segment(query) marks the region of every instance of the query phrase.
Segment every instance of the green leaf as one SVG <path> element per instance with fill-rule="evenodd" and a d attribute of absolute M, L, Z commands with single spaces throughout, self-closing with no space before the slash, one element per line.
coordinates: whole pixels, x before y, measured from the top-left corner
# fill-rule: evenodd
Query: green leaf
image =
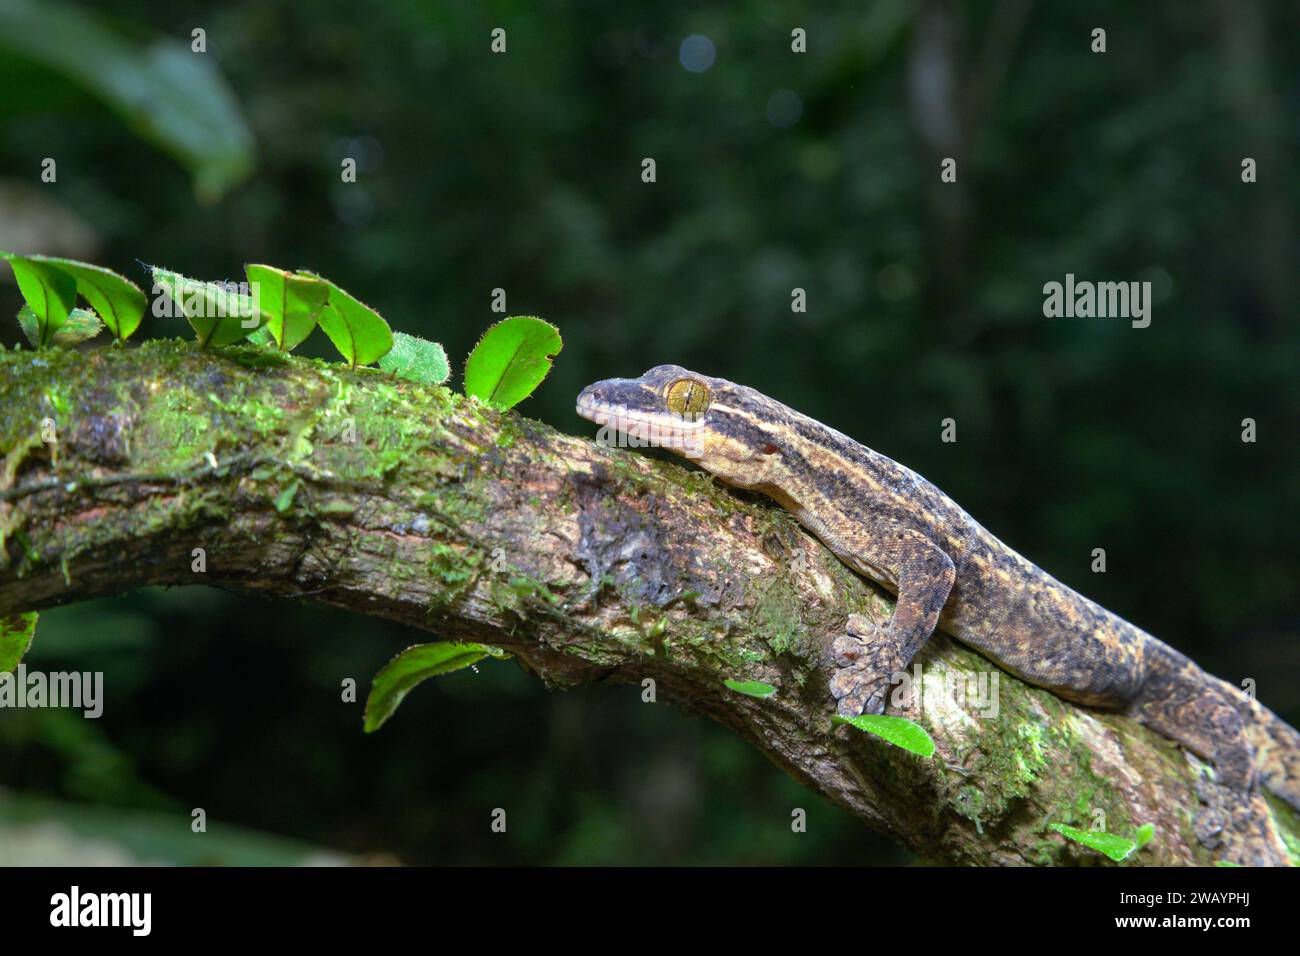
<path fill-rule="evenodd" d="M 507 656 L 502 650 L 474 643 L 437 642 L 415 645 L 404 650 L 376 674 L 365 706 L 364 731 L 371 734 L 388 720 L 409 692 L 426 679 L 468 667 L 487 656 L 502 658 Z"/>
<path fill-rule="evenodd" d="M 72 276 L 76 283 L 77 292 L 88 302 L 119 342 L 123 342 L 138 328 L 147 304 L 147 297 L 143 290 L 123 276 L 111 270 L 95 265 L 65 258 L 33 256 L 33 260 L 46 263 Z"/>
<path fill-rule="evenodd" d="M 68 347 L 95 337 L 103 330 L 104 325 L 94 311 L 75 307 L 69 314 L 67 321 L 53 336 L 50 344 L 54 346 Z M 20 308 L 17 317 L 21 328 L 30 342 L 36 346 L 39 335 L 39 325 L 36 317 L 29 306 L 25 305 Z"/>
<path fill-rule="evenodd" d="M 1155 836 L 1155 827 L 1154 823 L 1147 823 L 1138 828 L 1135 834 L 1135 842 L 1138 849 L 1144 847 Z"/>
<path fill-rule="evenodd" d="M 39 259 L 20 256 L 6 252 L 0 252 L 0 256 L 7 260 L 12 268 L 20 290 L 34 316 L 37 335 L 32 344 L 39 348 L 50 345 L 54 335 L 65 323 L 76 302 L 76 281 L 72 276 Z"/>
<path fill-rule="evenodd" d="M 420 383 L 438 385 L 446 381 L 450 374 L 449 362 L 445 351 L 441 344 L 395 331 L 392 350 L 379 359 L 379 367 L 396 375 L 401 378 Z"/>
<path fill-rule="evenodd" d="M 928 758 L 935 752 L 935 745 L 931 737 L 922 727 L 905 718 L 886 715 L 864 715 L 848 718 L 837 715 L 833 719 L 834 724 L 847 724 L 867 733 L 877 736 L 898 747 Z"/>
<path fill-rule="evenodd" d="M 252 297 L 225 285 L 191 279 L 174 272 L 154 267 L 152 272 L 155 283 L 184 315 L 194 329 L 202 348 L 231 344 L 247 337 L 263 322 Z"/>
<path fill-rule="evenodd" d="M 295 480 L 279 492 L 273 502 L 274 507 L 277 513 L 283 513 L 291 507 L 296 496 L 299 486 L 299 482 Z"/>
<path fill-rule="evenodd" d="M 1048 827 L 1076 842 L 1099 852 L 1116 862 L 1124 861 L 1139 845 L 1132 840 L 1102 831 L 1084 831 L 1059 823 L 1052 823 Z"/>
<path fill-rule="evenodd" d="M 489 328 L 472 351 L 467 361 L 464 375 L 465 393 L 500 408 L 510 408 L 529 396 L 549 373 L 553 357 L 562 350 L 562 340 L 556 327 L 534 316 L 517 316 L 507 318 Z"/>
<path fill-rule="evenodd" d="M 1213 865 L 1216 867 L 1241 867 L 1242 864 L 1224 859 L 1215 861 Z"/>
<path fill-rule="evenodd" d="M 105 324 L 94 310 L 75 308 L 69 313 L 67 321 L 52 337 L 52 345 L 67 347 L 92 339 L 103 331 Z"/>
<path fill-rule="evenodd" d="M 37 612 L 29 612 L 0 618 L 0 674 L 14 671 L 32 644 L 38 616 Z"/>
<path fill-rule="evenodd" d="M 766 683 L 754 680 L 737 680 L 728 678 L 723 681 L 724 685 L 733 691 L 757 698 L 765 698 L 773 696 L 776 692 L 776 688 Z"/>
<path fill-rule="evenodd" d="M 251 333 L 245 341 L 252 344 L 263 346 L 274 349 L 278 349 L 277 344 L 268 324 L 264 323 Z"/>
<path fill-rule="evenodd" d="M 329 288 L 328 302 L 318 315 L 318 323 L 346 360 L 354 367 L 375 362 L 393 348 L 393 333 L 385 320 L 376 312 L 329 280 L 308 271 L 301 274 L 323 281 Z"/>
<path fill-rule="evenodd" d="M 17 317 L 21 329 L 28 340 L 33 346 L 39 348 L 40 330 L 37 318 L 29 305 L 24 304 L 19 310 Z"/>
<path fill-rule="evenodd" d="M 117 113 L 137 134 L 173 155 L 190 170 L 199 199 L 213 201 L 250 174 L 253 167 L 253 138 L 234 97 L 211 56 L 192 52 L 188 36 L 182 41 L 131 23 L 126 25 L 80 6 L 46 0 L 38 2 L 0 2 L 0 50 L 55 72 L 84 89 Z"/>
<path fill-rule="evenodd" d="M 246 274 L 258 307 L 263 314 L 277 347 L 284 351 L 289 351 L 306 338 L 316 326 L 318 318 L 328 299 L 330 288 L 324 281 L 309 275 L 292 273 L 267 265 L 254 264 L 246 266 Z"/>

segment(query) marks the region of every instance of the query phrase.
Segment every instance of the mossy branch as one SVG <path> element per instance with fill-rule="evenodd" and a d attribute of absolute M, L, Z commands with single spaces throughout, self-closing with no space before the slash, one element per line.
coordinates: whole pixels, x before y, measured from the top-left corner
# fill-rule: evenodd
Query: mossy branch
<path fill-rule="evenodd" d="M 405 383 L 377 370 L 304 360 L 252 345 L 201 353 L 188 343 L 152 341 L 137 349 L 0 353 L 0 453 L 0 614 L 40 609 L 144 586 L 201 583 L 270 596 L 302 597 L 411 625 L 439 637 L 500 646 L 550 686 L 654 680 L 657 698 L 708 716 L 735 730 L 799 780 L 933 860 L 967 864 L 1061 863 L 1103 860 L 1046 828 L 1054 821 L 1088 829 L 1102 810 L 1108 831 L 1125 835 L 1152 821 L 1157 837 L 1129 860 L 1134 864 L 1209 863 L 1216 857 L 1193 836 L 1198 768 L 1174 745 L 1123 718 L 1079 709 L 996 670 L 978 656 L 937 635 L 920 659 L 922 698 L 900 712 L 926 727 L 939 749 L 928 761 L 831 721 L 829 646 L 852 610 L 885 622 L 890 598 L 851 573 L 776 506 L 740 495 L 673 464 L 575 438 L 512 413 L 497 412 L 445 389 Z M 997 714 L 985 716 L 979 701 L 952 688 L 997 674 Z M 761 700 L 723 687 L 727 678 L 761 680 L 778 690 Z M 1289 816 L 1278 824 L 1289 835 L 1298 832 Z"/>

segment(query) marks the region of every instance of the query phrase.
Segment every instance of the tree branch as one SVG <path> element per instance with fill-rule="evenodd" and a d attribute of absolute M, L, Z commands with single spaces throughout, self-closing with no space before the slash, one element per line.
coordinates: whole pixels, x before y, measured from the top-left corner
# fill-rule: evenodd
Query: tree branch
<path fill-rule="evenodd" d="M 1192 836 L 1198 767 L 1174 745 L 1121 717 L 1086 711 L 1024 684 L 938 634 L 919 659 L 922 694 L 897 712 L 927 727 L 939 749 L 929 761 L 831 721 L 829 646 L 852 610 L 883 623 L 891 611 L 890 597 L 850 572 L 778 507 L 731 491 L 677 465 L 565 435 L 512 413 L 499 413 L 441 388 L 419 387 L 373 369 L 354 370 L 249 346 L 204 353 L 181 341 L 151 341 L 136 349 L 0 353 L 0 454 L 0 614 L 39 609 L 150 585 L 210 584 L 245 593 L 313 599 L 453 638 L 499 645 L 551 686 L 654 680 L 656 697 L 710 717 L 739 733 L 797 779 L 931 859 L 968 865 L 1097 861 L 1103 858 L 1044 829 L 1049 821 L 1091 828 L 1102 810 L 1108 831 L 1125 835 L 1154 821 L 1158 837 L 1131 860 L 1140 864 L 1208 863 L 1216 857 Z M 997 676 L 996 714 L 953 689 Z M 725 678 L 760 679 L 778 690 L 761 700 L 725 689 Z M 1278 809 L 1280 827 L 1294 835 L 1295 823 Z"/>

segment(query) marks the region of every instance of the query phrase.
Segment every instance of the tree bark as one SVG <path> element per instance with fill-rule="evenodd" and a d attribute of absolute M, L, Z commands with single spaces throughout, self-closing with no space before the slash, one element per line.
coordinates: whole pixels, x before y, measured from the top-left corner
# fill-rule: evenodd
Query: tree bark
<path fill-rule="evenodd" d="M 832 721 L 829 648 L 852 610 L 885 623 L 891 597 L 852 573 L 780 509 L 666 461 L 568 436 L 511 412 L 498 412 L 441 387 L 419 386 L 382 372 L 290 357 L 251 345 L 204 353 L 180 341 L 150 341 L 138 348 L 0 353 L 0 615 L 39 609 L 150 585 L 209 584 L 240 592 L 314 600 L 421 628 L 441 639 L 471 640 L 503 648 L 552 688 L 599 682 L 630 683 L 735 730 L 795 778 L 932 860 L 958 864 L 1108 863 L 1103 857 L 1046 829 L 1052 821 L 1129 836 L 1144 822 L 1156 824 L 1156 838 L 1124 864 L 1207 864 L 1217 858 L 1193 834 L 1199 764 L 1173 744 L 1125 718 L 1078 708 L 1016 679 L 939 634 L 918 658 L 921 693 L 892 712 L 914 719 L 934 737 L 938 751 L 928 760 Z M 777 688 L 770 698 L 747 697 L 723 686 L 726 678 L 760 680 Z M 997 682 L 996 708 L 958 690 L 980 679 Z M 1275 825 L 1293 842 L 1300 830 L 1286 808 L 1270 802 Z"/>

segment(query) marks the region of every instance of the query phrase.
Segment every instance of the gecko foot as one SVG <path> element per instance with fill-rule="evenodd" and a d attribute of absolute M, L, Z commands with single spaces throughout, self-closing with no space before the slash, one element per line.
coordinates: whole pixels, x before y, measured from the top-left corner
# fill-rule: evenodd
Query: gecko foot
<path fill-rule="evenodd" d="M 837 667 L 829 683 L 830 692 L 838 701 L 838 713 L 845 717 L 883 713 L 889 697 L 893 675 L 905 669 L 906 663 L 894 648 L 889 647 L 882 629 L 859 614 L 850 614 L 845 634 L 836 639 L 832 646 L 832 658 Z"/>
<path fill-rule="evenodd" d="M 1200 844 L 1219 858 L 1244 866 L 1288 866 L 1289 857 L 1284 842 L 1277 831 L 1266 803 L 1258 791 L 1244 790 L 1202 777 L 1197 786 L 1197 795 L 1204 804 L 1193 820 L 1193 832 Z"/>

